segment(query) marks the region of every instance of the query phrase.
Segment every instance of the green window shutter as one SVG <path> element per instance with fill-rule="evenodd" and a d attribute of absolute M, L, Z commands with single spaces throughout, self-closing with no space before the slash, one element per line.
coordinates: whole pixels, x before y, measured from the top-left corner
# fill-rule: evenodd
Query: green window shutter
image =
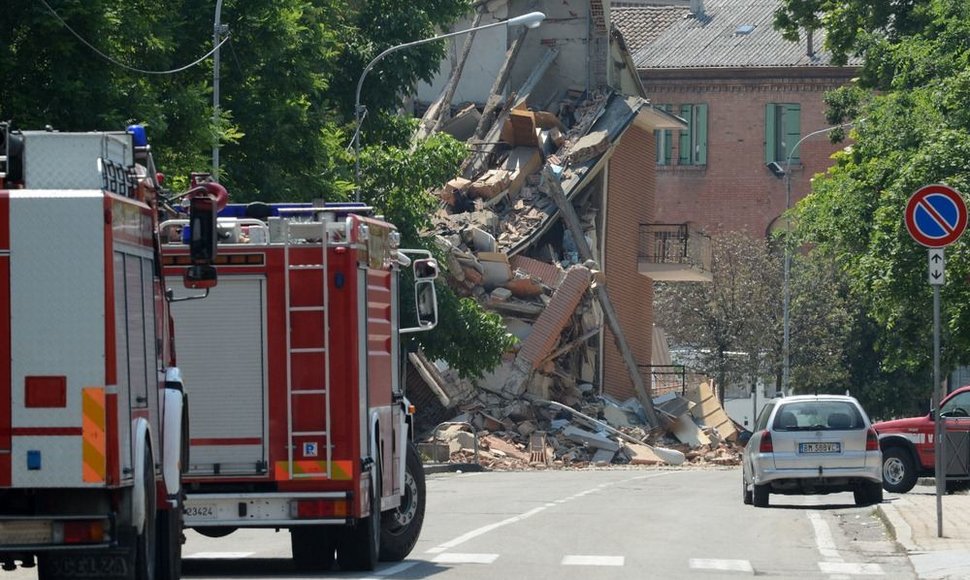
<path fill-rule="evenodd" d="M 793 149 L 801 138 L 800 129 L 800 104 L 789 104 L 784 106 L 784 116 L 785 124 L 784 131 L 786 146 L 786 159 L 790 153 L 792 163 L 800 163 L 800 151 Z"/>
<path fill-rule="evenodd" d="M 668 165 L 672 163 L 672 151 L 673 131 L 669 129 L 664 131 L 664 163 Z M 669 104 L 665 104 L 662 109 L 666 112 L 671 112 L 672 106 Z"/>
<path fill-rule="evenodd" d="M 696 116 L 696 130 L 695 149 L 693 153 L 695 165 L 707 165 L 707 159 L 708 131 L 707 123 L 708 115 L 708 104 L 700 104 L 695 106 Z"/>
<path fill-rule="evenodd" d="M 660 165 L 671 165 L 673 131 L 668 129 L 666 130 L 658 130 L 654 131 L 656 148 L 656 162 Z M 654 105 L 656 109 L 668 112 L 672 109 L 670 104 L 663 104 L 661 105 Z"/>
<path fill-rule="evenodd" d="M 680 116 L 688 121 L 688 129 L 680 131 L 679 150 L 679 165 L 687 165 L 691 164 L 692 155 L 691 154 L 691 135 L 695 124 L 692 114 L 692 106 L 688 104 L 682 104 L 680 107 Z"/>
<path fill-rule="evenodd" d="M 767 103 L 765 109 L 765 164 L 777 161 L 776 156 L 777 145 L 775 139 L 776 132 L 775 127 L 776 126 L 775 105 L 771 103 Z"/>

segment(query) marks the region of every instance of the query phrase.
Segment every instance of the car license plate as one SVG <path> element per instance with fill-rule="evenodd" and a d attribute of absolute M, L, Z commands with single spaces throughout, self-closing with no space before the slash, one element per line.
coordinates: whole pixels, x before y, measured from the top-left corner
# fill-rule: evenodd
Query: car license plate
<path fill-rule="evenodd" d="M 809 454 L 828 453 L 841 453 L 841 444 L 837 442 L 807 442 L 799 444 L 799 453 Z"/>
<path fill-rule="evenodd" d="M 217 509 L 215 504 L 210 504 L 202 503 L 194 504 L 184 506 L 184 514 L 186 519 L 197 520 L 212 520 L 217 519 Z"/>

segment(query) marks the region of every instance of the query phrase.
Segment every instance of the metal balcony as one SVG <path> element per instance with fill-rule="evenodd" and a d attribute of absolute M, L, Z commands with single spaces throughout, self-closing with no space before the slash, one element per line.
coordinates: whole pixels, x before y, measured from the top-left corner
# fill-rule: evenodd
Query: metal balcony
<path fill-rule="evenodd" d="M 638 272 L 656 281 L 673 282 L 712 282 L 712 254 L 710 237 L 690 223 L 682 224 L 641 224 L 639 234 L 638 263 Z"/>

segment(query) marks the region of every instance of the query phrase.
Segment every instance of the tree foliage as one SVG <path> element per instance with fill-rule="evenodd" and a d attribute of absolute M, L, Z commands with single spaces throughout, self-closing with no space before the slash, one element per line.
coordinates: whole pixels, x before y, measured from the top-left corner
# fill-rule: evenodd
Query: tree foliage
<path fill-rule="evenodd" d="M 771 355 L 780 351 L 776 331 L 781 315 L 781 261 L 773 256 L 767 243 L 739 233 L 726 233 L 713 238 L 713 282 L 657 283 L 655 294 L 655 317 L 676 346 L 688 348 L 695 353 L 701 370 L 714 376 L 718 384 L 725 385 L 772 375 L 777 369 Z"/>
<path fill-rule="evenodd" d="M 791 30 L 792 23 L 813 23 L 825 27 L 834 50 L 864 56 L 864 67 L 857 87 L 834 92 L 828 99 L 833 118 L 863 118 L 851 132 L 855 144 L 834 156 L 835 166 L 814 181 L 813 193 L 796 206 L 799 239 L 831 257 L 849 282 L 852 299 L 858 306 L 854 331 L 859 347 L 851 374 L 858 381 L 867 380 L 873 399 L 884 403 L 888 413 L 900 409 L 896 402 L 920 400 L 928 394 L 932 352 L 932 288 L 927 282 L 927 253 L 905 231 L 903 215 L 907 200 L 920 186 L 942 182 L 963 192 L 970 191 L 970 114 L 966 113 L 970 89 L 970 4 L 958 0 L 817 2 L 786 0 L 777 21 Z M 966 353 L 970 345 L 970 264 L 966 237 L 946 249 L 946 283 L 942 288 L 942 360 L 944 371 L 969 360 Z"/>
<path fill-rule="evenodd" d="M 454 176 L 463 153 L 462 145 L 446 137 L 431 138 L 412 152 L 406 151 L 413 125 L 397 117 L 402 95 L 411 94 L 417 81 L 431 79 L 444 55 L 445 44 L 437 41 L 397 52 L 380 61 L 368 75 L 361 96 L 369 112 L 361 134 L 362 181 L 357 188 L 353 149 L 355 88 L 364 66 L 388 47 L 433 36 L 471 8 L 469 0 L 245 0 L 224 0 L 220 16 L 230 38 L 220 49 L 220 115 L 213 119 L 213 58 L 200 59 L 212 49 L 215 3 L 210 0 L 175 0 L 160 3 L 143 0 L 10 0 L 4 7 L 0 38 L 0 120 L 13 120 L 14 128 L 35 129 L 48 125 L 64 131 L 119 130 L 134 122 L 146 124 L 158 164 L 174 190 L 185 186 L 190 172 L 210 170 L 212 145 L 220 143 L 220 180 L 229 190 L 233 201 L 348 201 L 358 196 L 400 227 L 406 245 L 431 245 L 420 237 L 435 203 L 428 190 Z M 423 334 L 419 341 L 464 374 L 476 375 L 497 363 L 512 337 L 473 302 L 460 301 L 439 285 L 441 330 Z"/>

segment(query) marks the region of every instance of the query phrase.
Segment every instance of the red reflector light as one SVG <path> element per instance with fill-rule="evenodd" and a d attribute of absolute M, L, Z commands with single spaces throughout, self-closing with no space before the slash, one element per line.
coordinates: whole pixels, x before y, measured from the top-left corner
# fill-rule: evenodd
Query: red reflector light
<path fill-rule="evenodd" d="M 773 453 L 773 446 L 770 431 L 766 430 L 762 432 L 762 436 L 759 447 L 759 452 L 764 453 Z"/>
<path fill-rule="evenodd" d="M 880 450 L 877 433 L 874 428 L 870 427 L 867 432 L 866 451 L 876 451 Z"/>
<path fill-rule="evenodd" d="M 292 512 L 294 517 L 300 519 L 308 519 L 338 517 L 346 517 L 348 513 L 346 500 L 311 499 L 309 500 L 296 500 L 293 504 Z"/>
<path fill-rule="evenodd" d="M 79 521 L 68 521 L 63 523 L 64 539 L 64 543 L 69 544 L 102 543 L 105 539 L 104 520 L 81 520 Z"/>

